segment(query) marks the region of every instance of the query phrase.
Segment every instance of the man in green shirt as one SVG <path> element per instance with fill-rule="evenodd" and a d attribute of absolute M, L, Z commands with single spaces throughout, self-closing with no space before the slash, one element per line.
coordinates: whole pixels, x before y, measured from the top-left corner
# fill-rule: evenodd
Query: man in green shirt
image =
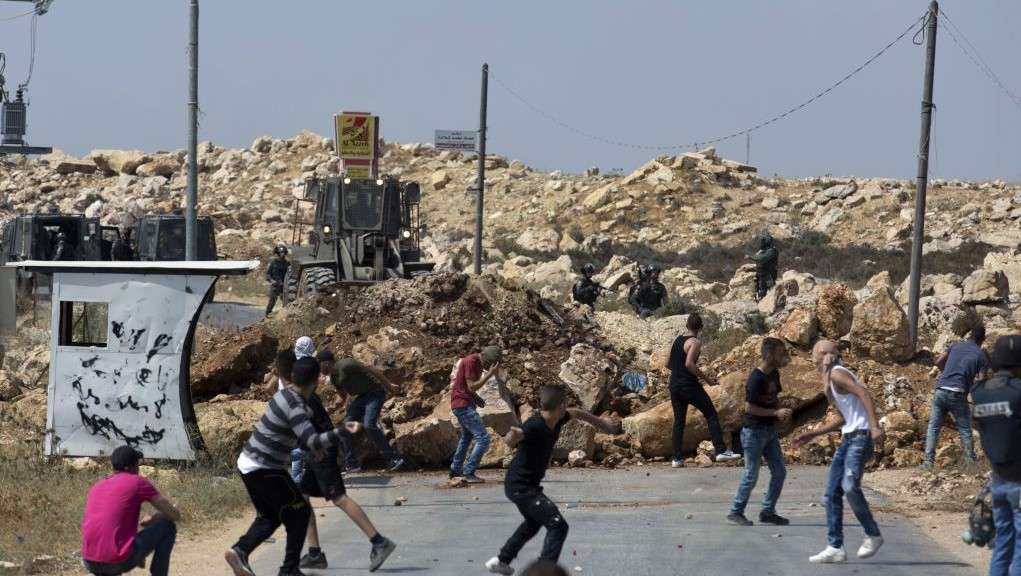
<path fill-rule="evenodd" d="M 378 422 L 382 407 L 387 395 L 399 392 L 400 388 L 389 380 L 381 371 L 350 358 L 343 358 L 338 361 L 330 350 L 322 350 L 317 357 L 321 366 L 322 373 L 329 374 L 331 384 L 336 387 L 342 397 L 347 395 L 352 396 L 345 419 L 346 422 L 359 422 L 380 451 L 389 464 L 389 470 L 393 471 L 403 467 L 404 461 L 388 441 L 385 434 L 379 427 Z M 344 438 L 342 443 L 346 453 L 346 471 L 350 473 L 362 471 L 353 443 Z"/>

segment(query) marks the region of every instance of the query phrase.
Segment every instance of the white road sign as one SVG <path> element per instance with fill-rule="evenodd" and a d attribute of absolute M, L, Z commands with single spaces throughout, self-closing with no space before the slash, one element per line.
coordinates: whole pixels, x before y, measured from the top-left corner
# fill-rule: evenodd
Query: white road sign
<path fill-rule="evenodd" d="M 436 150 L 445 150 L 471 152 L 476 151 L 477 132 L 473 130 L 435 130 L 435 135 L 434 142 Z"/>

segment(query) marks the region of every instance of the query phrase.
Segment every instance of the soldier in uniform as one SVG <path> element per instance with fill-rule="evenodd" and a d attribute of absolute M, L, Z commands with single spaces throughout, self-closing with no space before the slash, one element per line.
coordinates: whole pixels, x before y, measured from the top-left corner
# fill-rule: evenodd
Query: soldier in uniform
<path fill-rule="evenodd" d="M 128 227 L 121 227 L 120 234 L 111 247 L 111 256 L 113 261 L 130 261 L 135 259 L 134 250 L 132 246 L 131 234 L 132 230 Z"/>
<path fill-rule="evenodd" d="M 771 234 L 765 233 L 760 237 L 759 244 L 759 250 L 750 258 L 755 262 L 756 268 L 756 297 L 761 300 L 771 288 L 775 285 L 777 276 L 778 256 L 779 254 Z"/>
<path fill-rule="evenodd" d="M 591 263 L 586 263 L 582 268 L 582 276 L 578 278 L 572 289 L 572 296 L 574 301 L 583 304 L 588 305 L 590 309 L 594 309 L 594 305 L 602 287 L 598 282 L 593 281 L 594 267 Z"/>
<path fill-rule="evenodd" d="M 973 416 L 980 434 L 981 442 L 992 468 L 990 484 L 995 532 L 995 537 L 989 572 L 990 576 L 1007 576 L 1011 574 L 1021 574 L 1021 553 L 1016 553 L 1016 542 L 1021 541 L 1021 511 L 1018 506 L 1021 495 L 1021 334 L 998 337 L 992 356 L 992 364 L 995 374 L 989 379 L 979 383 L 972 390 Z"/>
<path fill-rule="evenodd" d="M 274 249 L 275 256 L 270 262 L 266 271 L 266 278 L 271 284 L 269 292 L 269 298 L 266 310 L 266 317 L 272 312 L 278 298 L 280 298 L 286 306 L 286 296 L 284 296 L 284 283 L 290 265 L 287 259 L 287 248 L 282 244 L 278 244 Z"/>
<path fill-rule="evenodd" d="M 67 241 L 67 236 L 65 232 L 61 231 L 57 233 L 55 240 L 55 245 L 52 259 L 55 261 L 64 261 L 73 259 L 73 250 Z"/>
<path fill-rule="evenodd" d="M 654 265 L 648 265 L 640 270 L 640 281 L 631 287 L 628 300 L 639 317 L 644 319 L 650 316 L 666 302 L 667 296 L 666 288 L 659 280 L 660 269 Z"/>

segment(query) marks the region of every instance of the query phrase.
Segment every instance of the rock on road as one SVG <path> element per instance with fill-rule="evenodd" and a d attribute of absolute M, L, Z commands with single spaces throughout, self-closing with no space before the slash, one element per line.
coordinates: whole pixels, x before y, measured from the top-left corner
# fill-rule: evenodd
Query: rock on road
<path fill-rule="evenodd" d="M 849 554 L 848 564 L 818 567 L 806 560 L 826 545 L 825 511 L 820 503 L 827 471 L 824 467 L 790 466 L 778 511 L 792 520 L 790 527 L 757 524 L 747 529 L 726 524 L 725 518 L 742 469 L 735 467 L 675 470 L 658 465 L 619 470 L 552 469 L 546 478 L 546 493 L 558 504 L 571 529 L 560 560 L 570 573 L 599 576 L 722 575 L 776 576 L 865 574 L 942 576 L 984 574 L 985 567 L 965 564 L 930 540 L 908 520 L 889 512 L 875 511 L 887 544 L 876 557 L 861 562 L 853 556 L 864 534 L 845 505 L 845 548 Z M 482 564 L 496 553 L 521 520 L 517 510 L 503 495 L 502 472 L 484 471 L 487 484 L 461 489 L 447 489 L 444 474 L 359 475 L 348 480 L 349 493 L 363 506 L 382 533 L 398 542 L 398 548 L 378 573 L 466 575 L 487 573 Z M 330 569 L 308 572 L 316 574 L 366 573 L 369 543 L 343 513 L 319 498 L 313 502 Z M 275 574 L 282 556 L 284 533 L 281 527 L 273 543 L 264 545 L 251 558 L 257 574 Z M 770 476 L 764 467 L 746 514 L 757 521 L 760 499 Z M 519 570 L 538 555 L 544 531 L 524 548 L 514 566 Z M 867 492 L 874 509 L 882 505 L 880 496 Z M 400 496 L 408 499 L 399 508 L 393 504 Z"/>

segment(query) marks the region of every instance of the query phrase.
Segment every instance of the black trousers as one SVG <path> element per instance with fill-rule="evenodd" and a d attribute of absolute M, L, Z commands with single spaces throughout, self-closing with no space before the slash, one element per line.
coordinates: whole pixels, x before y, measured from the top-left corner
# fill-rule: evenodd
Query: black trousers
<path fill-rule="evenodd" d="M 674 460 L 682 460 L 682 446 L 688 406 L 693 406 L 702 413 L 706 420 L 716 454 L 726 451 L 726 446 L 717 412 L 710 398 L 702 386 L 694 385 L 670 386 L 670 393 L 674 419 L 672 442 L 672 456 Z"/>
<path fill-rule="evenodd" d="M 281 570 L 298 569 L 301 551 L 305 540 L 311 509 L 286 470 L 260 469 L 240 476 L 258 514 L 246 533 L 237 541 L 236 546 L 248 555 L 273 534 L 282 523 L 286 531 L 285 555 Z"/>
<path fill-rule="evenodd" d="M 557 562 L 568 533 L 568 524 L 563 518 L 555 504 L 539 490 L 512 493 L 508 495 L 524 518 L 523 522 L 501 549 L 498 556 L 501 562 L 509 564 L 515 559 L 523 546 L 545 526 L 547 532 L 539 559 Z"/>

